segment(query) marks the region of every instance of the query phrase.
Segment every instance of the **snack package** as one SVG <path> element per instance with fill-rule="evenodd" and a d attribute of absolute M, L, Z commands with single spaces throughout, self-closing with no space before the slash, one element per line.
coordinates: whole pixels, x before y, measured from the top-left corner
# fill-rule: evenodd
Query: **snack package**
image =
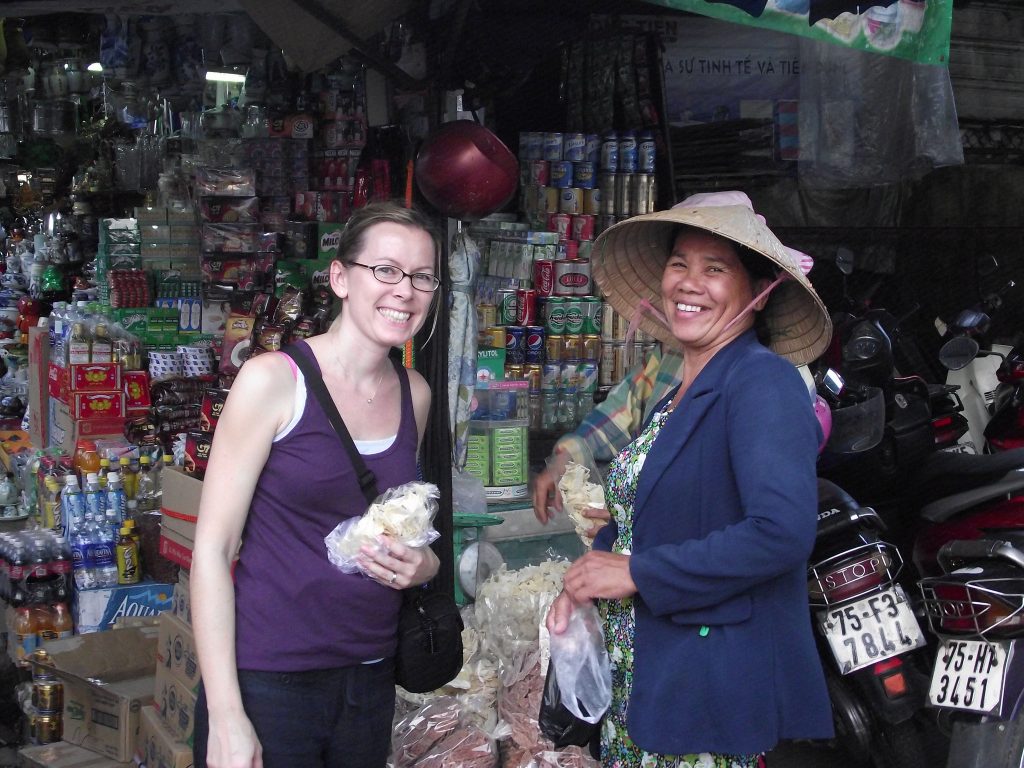
<path fill-rule="evenodd" d="M 568 458 L 563 454 L 557 454 L 548 459 L 548 466 L 557 478 L 557 490 L 561 497 L 563 509 L 572 521 L 577 534 L 587 547 L 591 547 L 592 539 L 587 533 L 598 521 L 588 517 L 583 512 L 588 509 L 604 509 L 606 504 L 603 485 L 599 482 L 592 482 L 591 477 L 599 481 L 601 476 L 596 468 L 596 464 L 587 451 L 581 463 Z"/>
<path fill-rule="evenodd" d="M 436 485 L 420 482 L 411 482 L 387 490 L 374 501 L 363 515 L 345 520 L 325 537 L 329 561 L 347 574 L 361 570 L 356 561 L 362 545 L 380 547 L 379 536 L 385 535 L 408 546 L 416 547 L 425 546 L 438 538 L 439 532 L 431 526 L 438 507 L 439 490 Z"/>

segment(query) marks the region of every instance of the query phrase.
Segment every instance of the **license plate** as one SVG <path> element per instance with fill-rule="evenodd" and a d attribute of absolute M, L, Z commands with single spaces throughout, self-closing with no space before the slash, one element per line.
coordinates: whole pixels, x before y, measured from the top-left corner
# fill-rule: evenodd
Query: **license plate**
<path fill-rule="evenodd" d="M 1008 658 L 1007 644 L 975 640 L 956 640 L 946 639 L 941 641 L 929 690 L 929 701 L 933 706 L 978 712 L 992 712 L 998 710 L 1001 699 Z"/>
<path fill-rule="evenodd" d="M 841 673 L 847 674 L 880 661 L 909 651 L 925 644 L 924 636 L 902 589 L 897 586 L 846 605 L 831 608 L 819 613 L 819 627 L 828 641 Z"/>
<path fill-rule="evenodd" d="M 969 454 L 970 455 L 976 455 L 977 451 L 972 441 L 968 440 L 940 449 L 944 452 Z"/>

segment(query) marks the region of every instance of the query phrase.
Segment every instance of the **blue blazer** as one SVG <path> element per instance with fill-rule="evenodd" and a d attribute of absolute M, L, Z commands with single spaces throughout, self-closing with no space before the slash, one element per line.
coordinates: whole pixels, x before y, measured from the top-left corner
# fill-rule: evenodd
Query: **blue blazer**
<path fill-rule="evenodd" d="M 718 352 L 705 366 L 661 429 L 642 467 L 635 500 L 630 574 L 636 584 L 633 680 L 627 715 L 628 734 L 646 751 L 672 755 L 706 752 L 750 754 L 768 751 L 783 738 L 829 738 L 833 734 L 830 704 L 812 630 L 807 591 L 806 564 L 815 540 L 817 496 L 815 463 L 820 432 L 804 382 L 792 364 L 759 344 L 752 330 Z M 618 533 L 614 521 L 599 533 L 593 548 L 609 551 Z"/>

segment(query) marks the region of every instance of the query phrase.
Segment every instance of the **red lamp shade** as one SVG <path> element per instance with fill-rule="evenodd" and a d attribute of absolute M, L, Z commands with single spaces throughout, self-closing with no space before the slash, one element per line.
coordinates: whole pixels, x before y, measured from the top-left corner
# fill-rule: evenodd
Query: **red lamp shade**
<path fill-rule="evenodd" d="M 488 129 L 471 120 L 459 120 L 443 124 L 425 140 L 416 159 L 415 178 L 424 197 L 436 208 L 448 217 L 466 220 L 479 219 L 501 209 L 514 195 L 518 181 L 518 163 L 511 151 Z"/>

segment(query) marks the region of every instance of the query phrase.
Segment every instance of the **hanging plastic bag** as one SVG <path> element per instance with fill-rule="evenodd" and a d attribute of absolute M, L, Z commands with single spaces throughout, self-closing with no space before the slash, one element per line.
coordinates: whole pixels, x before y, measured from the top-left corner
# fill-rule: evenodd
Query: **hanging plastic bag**
<path fill-rule="evenodd" d="M 605 647 L 601 619 L 594 604 L 576 607 L 571 615 L 566 629 L 563 633 L 551 635 L 551 661 L 548 670 L 539 718 L 540 731 L 558 747 L 588 744 L 599 731 L 600 721 L 611 703 L 611 679 L 609 658 Z"/>

